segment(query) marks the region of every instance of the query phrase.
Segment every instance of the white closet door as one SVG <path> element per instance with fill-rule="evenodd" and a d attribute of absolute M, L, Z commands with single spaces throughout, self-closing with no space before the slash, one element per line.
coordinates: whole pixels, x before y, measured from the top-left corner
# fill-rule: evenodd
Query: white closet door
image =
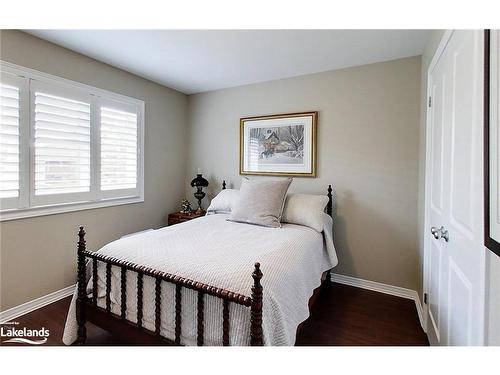
<path fill-rule="evenodd" d="M 428 333 L 431 343 L 443 345 L 478 345 L 483 343 L 484 329 L 484 271 L 485 265 L 483 239 L 482 172 L 483 159 L 482 104 L 483 32 L 478 31 L 455 31 L 450 36 L 436 63 L 431 67 L 429 84 L 430 102 L 428 121 L 426 191 L 426 226 L 425 230 L 426 262 L 425 290 L 428 296 Z"/>

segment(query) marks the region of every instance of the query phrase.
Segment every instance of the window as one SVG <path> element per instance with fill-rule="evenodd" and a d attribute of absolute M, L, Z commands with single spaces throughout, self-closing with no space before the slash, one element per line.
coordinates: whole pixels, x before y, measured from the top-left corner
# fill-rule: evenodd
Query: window
<path fill-rule="evenodd" d="M 135 189 L 137 185 L 137 160 L 136 155 L 137 133 L 137 117 L 136 113 L 114 109 L 110 107 L 101 107 L 100 115 L 101 147 L 101 190 L 106 191 L 120 189 Z"/>
<path fill-rule="evenodd" d="M 143 201 L 143 115 L 144 103 L 138 100 L 1 62 L 0 91 L 0 199 L 2 220 Z"/>

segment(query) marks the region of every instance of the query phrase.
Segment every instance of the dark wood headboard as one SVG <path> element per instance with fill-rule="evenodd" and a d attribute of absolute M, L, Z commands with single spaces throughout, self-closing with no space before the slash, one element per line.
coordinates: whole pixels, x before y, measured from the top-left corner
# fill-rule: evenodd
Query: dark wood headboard
<path fill-rule="evenodd" d="M 332 217 L 333 211 L 333 204 L 332 187 L 333 186 L 329 185 L 327 191 L 328 202 L 326 208 L 326 213 L 330 216 Z M 226 182 L 227 181 L 223 180 L 222 185 L 222 190 L 225 190 L 226 188 Z"/>

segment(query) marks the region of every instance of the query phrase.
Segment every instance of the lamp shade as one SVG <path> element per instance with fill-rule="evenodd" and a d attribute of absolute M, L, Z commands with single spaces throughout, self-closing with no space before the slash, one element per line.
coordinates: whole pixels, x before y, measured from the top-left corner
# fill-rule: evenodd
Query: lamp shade
<path fill-rule="evenodd" d="M 194 178 L 191 182 L 191 186 L 194 187 L 206 187 L 210 184 L 208 182 L 204 177 L 203 179 L 202 174 L 197 174 L 196 178 Z"/>

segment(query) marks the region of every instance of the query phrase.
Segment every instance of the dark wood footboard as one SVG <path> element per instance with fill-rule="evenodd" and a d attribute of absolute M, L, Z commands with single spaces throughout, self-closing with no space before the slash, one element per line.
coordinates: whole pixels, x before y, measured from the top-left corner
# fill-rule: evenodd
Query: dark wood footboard
<path fill-rule="evenodd" d="M 89 321 L 120 336 L 132 337 L 134 342 L 151 343 L 160 342 L 165 344 L 180 345 L 181 332 L 182 292 L 184 288 L 193 290 L 198 293 L 197 315 L 197 345 L 204 345 L 204 296 L 209 295 L 221 299 L 223 304 L 223 326 L 222 339 L 224 347 L 229 345 L 229 312 L 231 303 L 249 307 L 251 311 L 250 316 L 251 323 L 250 336 L 251 346 L 263 346 L 262 321 L 262 309 L 263 289 L 261 283 L 262 274 L 259 263 L 255 263 L 252 277 L 254 281 L 251 298 L 246 296 L 179 276 L 86 250 L 85 231 L 80 226 L 78 246 L 78 292 L 76 310 L 78 329 L 78 337 L 76 344 L 84 345 L 86 338 L 85 322 Z M 161 319 L 161 290 L 163 282 L 175 284 L 175 337 L 173 341 L 160 335 Z M 149 276 L 155 278 L 155 330 L 151 331 L 143 327 L 143 276 Z M 127 289 L 126 285 L 127 271 L 137 273 L 137 323 L 126 320 L 127 296 Z M 111 266 L 121 267 L 121 284 L 120 288 L 121 302 L 121 315 L 111 313 Z M 97 306 L 97 270 L 98 262 L 104 263 L 106 267 L 106 308 Z M 86 259 L 92 260 L 92 297 L 88 297 L 86 293 Z"/>

